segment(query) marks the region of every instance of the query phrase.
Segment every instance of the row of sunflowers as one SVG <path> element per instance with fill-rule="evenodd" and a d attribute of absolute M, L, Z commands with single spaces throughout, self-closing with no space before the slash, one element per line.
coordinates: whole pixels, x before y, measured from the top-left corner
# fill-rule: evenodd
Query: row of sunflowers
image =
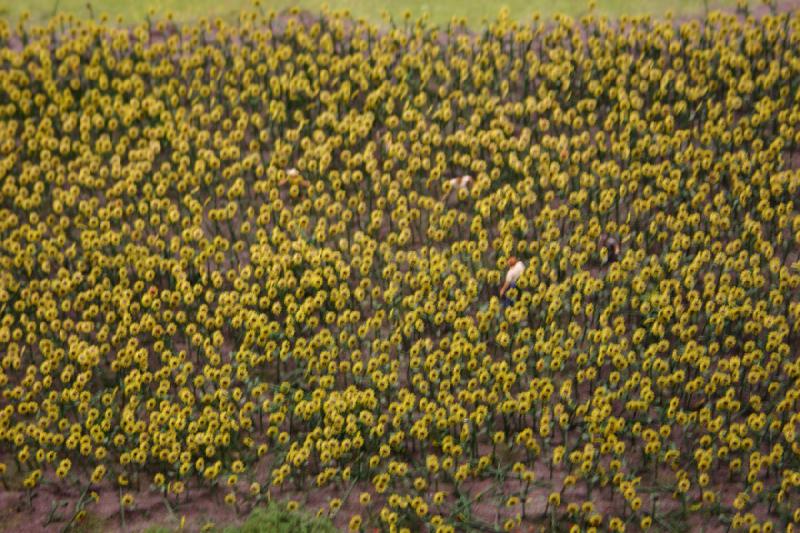
<path fill-rule="evenodd" d="M 172 511 L 191 516 L 193 494 L 207 488 L 240 514 L 268 500 L 291 499 L 295 507 L 320 494 L 315 509 L 351 531 L 635 530 L 707 528 L 742 531 L 795 530 L 800 522 L 800 360 L 800 214 L 795 204 L 800 184 L 800 11 L 749 14 L 745 8 L 683 21 L 645 17 L 511 20 L 505 13 L 476 33 L 457 20 L 442 28 L 408 18 L 382 27 L 341 14 L 243 12 L 236 23 L 210 19 L 180 26 L 165 16 L 132 27 L 59 15 L 44 25 L 0 23 L 0 481 L 27 506 L 48 486 L 72 495 L 67 511 L 49 515 L 45 527 L 77 528 L 103 494 L 115 494 L 119 517 L 133 516 L 144 494 L 158 494 Z M 510 256 L 526 267 L 504 304 L 498 293 Z M 610 262 L 603 238 L 619 242 L 619 255 Z"/>

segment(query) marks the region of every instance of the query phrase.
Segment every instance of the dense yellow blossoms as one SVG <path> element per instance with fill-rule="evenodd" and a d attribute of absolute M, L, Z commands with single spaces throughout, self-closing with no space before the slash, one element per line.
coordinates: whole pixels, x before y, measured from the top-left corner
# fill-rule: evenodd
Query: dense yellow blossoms
<path fill-rule="evenodd" d="M 716 13 L 683 23 L 639 17 L 512 21 L 503 14 L 480 34 L 468 33 L 458 19 L 441 29 L 408 20 L 382 29 L 334 12 L 312 17 L 243 12 L 237 25 L 212 20 L 178 28 L 166 19 L 125 29 L 58 16 L 45 27 L 0 26 L 0 477 L 9 490 L 33 492 L 44 482 L 81 487 L 75 518 L 106 488 L 118 491 L 122 508 L 135 511 L 138 491 L 159 490 L 171 505 L 182 506 L 189 488 L 216 485 L 223 501 L 241 511 L 268 498 L 294 498 L 336 486 L 320 509 L 344 529 L 400 531 L 551 528 L 594 530 L 707 526 L 766 531 L 800 526 L 800 361 L 800 215 L 795 204 L 800 186 L 800 12 L 754 16 Z M 497 295 L 509 255 L 527 265 L 506 309 Z M 600 234 L 615 235 L 621 243 L 619 261 L 608 263 Z"/>

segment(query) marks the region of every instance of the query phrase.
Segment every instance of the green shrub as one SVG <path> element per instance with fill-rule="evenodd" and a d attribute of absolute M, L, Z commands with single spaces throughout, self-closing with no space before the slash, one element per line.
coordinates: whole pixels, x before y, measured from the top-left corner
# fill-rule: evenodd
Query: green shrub
<path fill-rule="evenodd" d="M 329 520 L 324 518 L 318 518 L 300 511 L 289 511 L 285 504 L 271 503 L 267 506 L 254 510 L 242 526 L 234 526 L 223 529 L 225 533 L 259 533 L 263 532 L 278 533 L 317 533 L 336 532 L 337 530 Z"/>

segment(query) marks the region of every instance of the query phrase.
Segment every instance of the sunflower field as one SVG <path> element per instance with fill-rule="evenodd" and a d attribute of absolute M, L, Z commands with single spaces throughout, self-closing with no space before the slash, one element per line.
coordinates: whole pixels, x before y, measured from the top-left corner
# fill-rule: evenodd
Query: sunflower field
<path fill-rule="evenodd" d="M 46 530 L 76 529 L 101 501 L 114 500 L 110 523 L 126 531 L 147 499 L 155 497 L 190 530 L 197 499 L 207 494 L 237 515 L 277 500 L 309 509 L 349 531 L 774 531 L 800 528 L 800 230 L 800 11 L 737 9 L 684 20 L 588 15 L 516 21 L 504 13 L 478 32 L 456 19 L 444 27 L 407 17 L 381 27 L 339 12 L 274 14 L 256 6 L 231 24 L 218 19 L 178 25 L 169 15 L 128 27 L 56 14 L 46 25 L 0 22 L 0 498 Z M 498 292 L 512 255 L 527 266 L 504 306 Z M 616 236 L 621 246 L 617 262 L 599 244 L 602 235 Z M 41 507 L 55 493 L 65 504 Z"/>

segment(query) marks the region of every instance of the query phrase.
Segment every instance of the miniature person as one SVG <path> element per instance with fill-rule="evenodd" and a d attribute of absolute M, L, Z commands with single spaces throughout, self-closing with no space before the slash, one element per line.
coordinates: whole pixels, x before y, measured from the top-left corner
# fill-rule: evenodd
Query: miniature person
<path fill-rule="evenodd" d="M 449 191 L 444 193 L 442 200 L 446 199 L 453 190 L 458 191 L 462 189 L 467 189 L 472 186 L 473 182 L 473 178 L 469 175 L 464 175 L 459 177 L 455 177 L 446 181 L 451 185 Z"/>
<path fill-rule="evenodd" d="M 288 183 L 291 185 L 296 185 L 308 188 L 311 184 L 306 180 L 305 180 L 296 168 L 292 167 L 286 171 L 286 177 L 279 181 L 278 185 L 283 186 Z"/>
<path fill-rule="evenodd" d="M 607 252 L 607 263 L 613 263 L 619 260 L 620 252 L 620 245 L 618 240 L 612 236 L 602 235 L 600 239 L 600 244 L 601 248 L 605 248 Z"/>
<path fill-rule="evenodd" d="M 516 287 L 517 282 L 525 270 L 525 264 L 517 259 L 518 258 L 512 256 L 508 260 L 507 264 L 509 269 L 506 275 L 505 281 L 500 290 L 500 295 L 503 301 L 503 309 L 514 303 L 512 299 L 506 296 L 507 291 Z"/>

